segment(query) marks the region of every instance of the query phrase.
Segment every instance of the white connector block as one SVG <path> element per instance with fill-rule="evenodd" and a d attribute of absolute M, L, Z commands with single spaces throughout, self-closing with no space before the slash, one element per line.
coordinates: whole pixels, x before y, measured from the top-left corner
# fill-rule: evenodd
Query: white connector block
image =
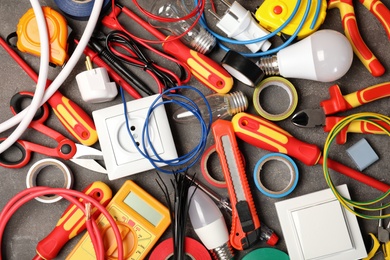
<path fill-rule="evenodd" d="M 115 83 L 110 81 L 106 68 L 96 68 L 94 69 L 90 69 L 80 73 L 76 77 L 76 79 L 81 96 L 84 101 L 90 103 L 100 103 L 110 101 L 114 99 L 117 95 L 118 91 Z"/>
<path fill-rule="evenodd" d="M 260 26 L 258 22 L 253 18 L 250 12 L 235 1 L 229 8 L 224 15 L 216 25 L 230 38 L 233 38 L 240 41 L 244 41 L 256 39 L 265 36 L 269 34 L 269 32 Z M 266 40 L 255 43 L 250 44 L 246 44 L 246 46 L 251 52 L 255 53 L 259 51 L 259 50 L 266 51 L 270 48 L 271 44 L 269 41 Z"/>
<path fill-rule="evenodd" d="M 130 134 L 127 128 L 124 113 L 124 108 L 122 104 L 97 110 L 92 113 L 105 163 L 108 174 L 108 178 L 112 180 L 149 170 L 154 168 L 150 161 L 141 154 L 135 145 L 142 151 L 145 149 L 149 156 L 155 158 L 152 150 L 150 146 L 143 147 L 142 140 L 143 139 L 142 132 L 149 108 L 156 99 L 159 94 L 127 102 L 128 118 L 129 122 Z M 149 137 L 156 152 L 163 159 L 168 160 L 177 158 L 177 153 L 173 138 L 164 106 L 160 105 L 154 110 L 149 119 Z M 166 165 L 162 163 L 155 163 L 160 167 Z M 131 140 L 130 132 L 136 143 Z"/>

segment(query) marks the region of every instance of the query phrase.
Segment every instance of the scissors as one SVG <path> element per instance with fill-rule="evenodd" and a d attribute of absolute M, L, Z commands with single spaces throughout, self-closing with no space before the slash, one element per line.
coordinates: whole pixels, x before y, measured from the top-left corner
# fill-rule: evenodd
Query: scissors
<path fill-rule="evenodd" d="M 79 144 L 74 142 L 55 130 L 45 125 L 44 123 L 49 116 L 49 106 L 45 103 L 38 110 L 29 126 L 29 127 L 55 140 L 57 143 L 57 147 L 50 147 L 20 139 L 4 152 L 0 154 L 0 166 L 8 168 L 20 168 L 25 166 L 30 161 L 32 152 L 34 152 L 49 156 L 71 161 L 81 166 L 91 170 L 103 173 L 107 173 L 106 169 L 94 160 L 103 160 L 103 156 L 102 152 L 94 148 Z M 14 115 L 22 111 L 23 109 L 23 105 L 26 104 L 26 100 L 31 100 L 34 94 L 31 92 L 19 92 L 12 97 L 10 103 L 10 109 Z M 20 151 L 21 156 L 15 156 L 15 151 Z M 6 139 L 4 138 L 0 138 L 0 143 Z"/>

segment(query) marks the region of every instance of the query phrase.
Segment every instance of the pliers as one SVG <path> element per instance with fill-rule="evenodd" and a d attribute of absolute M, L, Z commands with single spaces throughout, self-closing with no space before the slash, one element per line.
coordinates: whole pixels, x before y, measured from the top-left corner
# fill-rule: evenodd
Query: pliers
<path fill-rule="evenodd" d="M 373 258 L 376 254 L 380 247 L 382 247 L 382 251 L 384 256 L 383 260 L 390 260 L 390 235 L 389 231 L 390 227 L 390 221 L 386 228 L 383 227 L 383 220 L 381 217 L 379 220 L 377 231 L 377 236 L 376 236 L 372 233 L 370 233 L 371 239 L 372 237 L 373 244 L 371 249 L 367 256 L 368 257 L 363 258 L 363 260 L 369 260 Z M 382 211 L 381 209 L 381 214 L 379 215 L 382 215 Z"/>
<path fill-rule="evenodd" d="M 357 25 L 356 18 L 353 5 L 353 0 L 328 0 L 328 9 L 337 8 L 339 9 L 342 21 L 345 34 L 351 43 L 355 54 L 358 56 L 361 61 L 374 77 L 382 76 L 385 71 L 384 67 L 367 46 L 361 36 Z M 390 11 L 381 1 L 377 0 L 359 0 L 381 23 L 387 34 L 390 39 Z"/>
<path fill-rule="evenodd" d="M 340 116 L 328 116 L 336 113 L 345 111 L 365 104 L 370 102 L 390 96 L 390 82 L 386 82 L 368 87 L 343 96 L 337 83 L 329 88 L 330 95 L 330 99 L 322 101 L 320 104 L 321 108 L 313 109 L 305 109 L 294 114 L 291 120 L 294 125 L 301 127 L 309 127 L 324 126 L 324 131 L 329 132 L 338 122 L 344 118 Z M 347 132 L 384 134 L 384 131 L 375 125 L 371 123 L 363 121 L 353 121 L 348 126 L 343 129 L 337 137 L 337 143 L 342 144 L 346 143 Z M 378 123 L 386 129 L 390 130 L 388 125 L 378 120 L 376 123 Z"/>

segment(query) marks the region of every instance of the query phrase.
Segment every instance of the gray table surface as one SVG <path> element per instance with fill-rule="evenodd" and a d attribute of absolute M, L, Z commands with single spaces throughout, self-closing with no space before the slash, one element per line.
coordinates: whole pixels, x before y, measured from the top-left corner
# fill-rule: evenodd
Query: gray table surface
<path fill-rule="evenodd" d="M 355 56 L 351 68 L 345 76 L 335 82 L 323 83 L 299 79 L 290 79 L 297 89 L 299 99 L 297 111 L 306 108 L 318 108 L 320 102 L 329 97 L 328 88 L 334 84 L 338 84 L 344 94 L 350 93 L 369 86 L 388 81 L 390 67 L 389 40 L 379 22 L 358 1 L 354 1 L 360 30 L 363 37 L 387 70 L 382 77 L 373 77 Z M 54 204 L 43 204 L 34 200 L 27 204 L 16 213 L 7 226 L 2 245 L 3 259 L 30 259 L 34 256 L 36 243 L 47 235 L 52 229 L 68 203 L 63 200 Z M 260 220 L 267 224 L 281 237 L 275 248 L 287 251 L 274 204 L 284 199 L 275 199 L 267 197 L 258 192 L 251 177 L 256 162 L 269 152 L 239 141 L 239 145 L 245 158 L 248 176 Z M 4 50 L 0 49 L 1 68 L 0 73 L 1 83 L 0 121 L 2 122 L 12 116 L 9 107 L 9 100 L 16 92 L 25 90 L 34 91 L 34 83 L 10 57 Z M 69 161 L 64 161 L 74 174 L 74 189 L 81 190 L 93 181 L 101 180 L 110 186 L 115 193 L 127 179 L 133 180 L 152 195 L 164 203 L 163 194 L 156 184 L 154 170 L 141 173 L 113 181 L 109 181 L 106 175 L 99 174 L 80 167 Z M 25 189 L 25 178 L 29 168 L 35 162 L 46 157 L 35 153 L 31 161 L 26 167 L 19 169 L 0 168 L 0 209 L 17 193 Z M 321 166 L 307 166 L 296 160 L 300 173 L 298 187 L 286 198 L 291 198 L 327 188 L 323 175 Z M 381 159 L 363 172 L 387 183 L 389 166 L 388 159 L 389 151 L 388 136 L 364 135 Z M 0 20 L 2 25 L 0 35 L 4 38 L 10 33 L 15 31 L 19 18 L 30 8 L 29 1 L 14 1 L 0 0 Z M 86 104 L 81 98 L 75 80 L 76 75 L 86 69 L 82 58 L 71 74 L 60 89 L 64 94 L 78 104 L 90 114 L 94 110 L 120 103 L 119 95 L 114 101 L 100 104 Z M 291 125 L 290 118 L 276 123 L 299 139 L 317 145 L 322 148 L 327 135 L 321 128 L 303 129 Z M 184 153 L 197 143 L 191 136 L 197 136 L 199 128 L 179 125 L 170 121 L 176 146 L 179 153 Z M 339 174 L 334 174 L 334 181 L 338 184 L 347 183 L 353 200 L 367 200 L 381 194 L 376 190 L 358 183 Z M 357 167 L 344 151 L 364 136 L 359 134 L 349 134 L 347 143 L 343 146 L 333 145 L 329 156 L 351 167 Z M 343 115 L 366 111 L 388 114 L 389 102 L 386 98 L 345 113 Z M 343 32 L 338 9 L 328 11 L 326 19 L 321 28 L 329 28 Z M 59 173 L 54 172 L 48 173 L 44 172 L 38 179 L 39 185 L 61 185 Z M 367 237 L 369 232 L 376 232 L 377 221 L 359 219 L 362 236 Z M 38 135 L 29 130 L 23 137 L 41 143 L 50 144 L 46 137 Z M 46 124 L 70 137 L 53 114 Z M 251 101 L 253 89 L 235 81 L 233 90 L 242 90 Z M 37 72 L 39 67 L 39 58 L 26 54 L 20 54 Z M 81 33 L 86 23 L 68 18 L 69 25 L 77 33 Z M 57 258 L 63 260 L 77 242 L 77 237 L 67 244 Z M 239 1 L 249 10 L 253 10 L 264 1 Z M 274 106 L 283 93 L 276 92 L 269 96 L 268 105 Z M 215 60 L 220 62 L 224 55 L 222 50 L 216 49 L 210 55 Z M 212 92 L 192 78 L 191 84 L 197 87 L 206 95 Z M 200 173 L 200 168 L 197 164 L 188 171 L 192 174 L 197 173 L 200 181 L 205 182 Z M 54 78 L 62 68 L 50 68 L 50 78 Z M 119 2 L 134 10 L 134 6 L 130 0 L 123 0 Z M 226 197 L 228 192 L 224 189 L 212 188 L 220 195 Z M 41 4 L 57 8 L 54 1 L 41 1 Z M 217 161 L 212 163 L 214 174 L 220 170 Z M 197 238 L 189 224 L 187 235 Z M 218 10 L 225 10 L 225 6 L 216 0 Z M 172 234 L 168 229 L 161 239 L 169 238 Z M 277 187 L 281 185 L 276 179 L 269 184 Z M 251 102 L 247 112 L 256 113 Z M 268 246 L 263 242 L 259 242 L 253 248 Z M 390 0 L 382 0 L 386 6 L 390 8 Z M 237 252 L 237 256 L 244 256 L 247 251 Z M 212 135 L 208 140 L 208 145 L 213 144 Z M 274 39 L 273 43 L 280 44 L 280 39 Z M 4 132 L 0 137 L 8 136 L 9 132 Z M 225 211 L 226 220 L 229 224 L 230 219 Z M 375 259 L 382 259 L 382 255 L 378 255 Z M 167 181 L 170 176 L 162 176 Z M 99 148 L 98 142 L 94 147 Z M 127 95 L 128 100 L 133 99 Z"/>

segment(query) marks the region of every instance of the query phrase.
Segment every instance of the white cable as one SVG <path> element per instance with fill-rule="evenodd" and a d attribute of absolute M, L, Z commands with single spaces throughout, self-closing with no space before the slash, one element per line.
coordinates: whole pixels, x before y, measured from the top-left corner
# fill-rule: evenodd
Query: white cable
<path fill-rule="evenodd" d="M 46 83 L 48 75 L 49 63 L 49 38 L 47 29 L 46 24 L 46 20 L 41 7 L 38 0 L 30 0 L 30 2 L 34 11 L 39 30 L 41 59 L 40 57 L 40 67 L 38 79 L 35 92 L 29 108 L 26 112 L 17 128 L 0 144 L 0 154 L 6 150 L 15 143 L 29 126 L 36 112 L 41 106 L 41 102 L 45 92 Z"/>
<path fill-rule="evenodd" d="M 45 103 L 58 89 L 70 74 L 75 66 L 82 55 L 84 50 L 87 45 L 90 38 L 98 21 L 103 4 L 103 0 L 95 0 L 91 15 L 89 19 L 83 34 L 80 40 L 78 45 L 69 59 L 65 66 L 62 70 L 47 89 L 43 98 L 41 104 Z M 15 116 L 0 124 L 0 133 L 3 132 L 16 125 L 20 122 L 27 112 L 28 108 L 26 108 Z"/>

